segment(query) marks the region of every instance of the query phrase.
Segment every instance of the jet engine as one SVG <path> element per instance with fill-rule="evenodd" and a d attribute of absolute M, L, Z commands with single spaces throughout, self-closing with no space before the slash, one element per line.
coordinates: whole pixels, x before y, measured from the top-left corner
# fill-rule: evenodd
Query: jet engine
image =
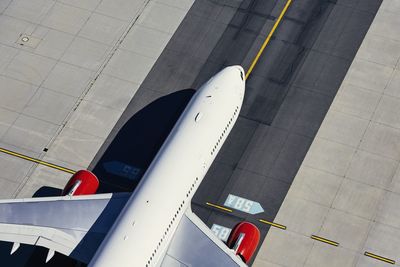
<path fill-rule="evenodd" d="M 254 224 L 247 222 L 241 222 L 236 225 L 232 230 L 227 242 L 228 247 L 234 251 L 245 263 L 248 263 L 255 251 L 258 245 L 260 238 L 260 232 L 258 228 Z"/>
<path fill-rule="evenodd" d="M 68 182 L 62 192 L 62 196 L 67 196 L 65 195 L 73 196 L 93 194 L 95 194 L 99 186 L 99 181 L 97 177 L 91 172 L 87 170 L 80 170 L 73 175 Z"/>

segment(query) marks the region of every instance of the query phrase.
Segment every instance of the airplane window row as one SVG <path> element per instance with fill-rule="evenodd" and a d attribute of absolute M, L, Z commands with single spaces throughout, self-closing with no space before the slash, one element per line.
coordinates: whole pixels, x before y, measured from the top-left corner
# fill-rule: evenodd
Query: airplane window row
<path fill-rule="evenodd" d="M 165 239 L 175 220 L 180 212 L 183 211 L 183 207 L 185 203 L 185 200 L 183 200 L 173 217 L 168 226 L 163 236 L 159 242 L 156 248 L 153 252 L 149 259 L 147 265 L 146 263 L 146 267 L 149 267 L 156 254 L 162 243 Z M 233 120 L 239 109 L 238 105 L 229 121 L 225 127 L 211 153 L 212 156 L 216 151 L 218 147 L 218 146 L 225 135 L 231 124 L 232 124 Z M 188 198 L 194 188 L 194 187 L 198 180 L 197 176 L 195 180 L 192 184 L 186 195 L 186 198 Z"/>
<path fill-rule="evenodd" d="M 183 211 L 183 207 L 185 203 L 185 200 L 183 200 L 173 217 L 168 226 L 163 236 L 160 240 L 156 248 L 153 252 L 148 261 L 146 265 L 146 267 L 149 267 L 156 254 L 162 243 L 165 239 L 175 220 L 180 212 Z M 198 178 L 197 176 L 195 180 L 192 184 L 186 195 L 186 197 L 187 199 L 194 188 L 195 184 L 198 182 Z"/>
<path fill-rule="evenodd" d="M 234 118 L 238 111 L 239 107 L 237 106 L 232 116 L 227 124 L 224 129 L 218 140 L 210 153 L 211 153 L 212 156 L 216 151 L 222 139 L 225 135 L 230 126 L 233 121 Z"/>

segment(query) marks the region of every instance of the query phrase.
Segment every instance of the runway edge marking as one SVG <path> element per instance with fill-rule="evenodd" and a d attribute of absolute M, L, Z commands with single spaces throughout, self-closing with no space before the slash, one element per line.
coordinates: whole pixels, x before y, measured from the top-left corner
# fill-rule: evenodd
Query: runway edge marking
<path fill-rule="evenodd" d="M 213 207 L 217 209 L 222 210 L 228 212 L 233 212 L 232 210 L 219 205 L 214 204 L 209 202 L 206 202 L 206 205 Z"/>
<path fill-rule="evenodd" d="M 325 238 L 319 236 L 313 235 L 311 235 L 311 239 L 313 239 L 324 243 L 329 244 L 336 247 L 340 244 L 339 243 Z"/>
<path fill-rule="evenodd" d="M 48 162 L 44 161 L 31 157 L 12 151 L 4 148 L 0 148 L 0 152 L 16 157 L 29 161 L 42 165 L 55 169 L 72 174 L 74 174 L 76 171 Z"/>
<path fill-rule="evenodd" d="M 265 48 L 269 42 L 272 36 L 279 25 L 283 17 L 287 11 L 292 1 L 293 0 L 287 0 L 287 1 L 277 20 L 276 21 L 273 26 L 267 37 L 263 43 L 256 56 L 252 62 L 249 69 L 246 74 L 245 77 L 247 79 L 253 70 L 263 52 Z"/>
<path fill-rule="evenodd" d="M 391 259 L 377 255 L 369 252 L 365 251 L 364 255 L 368 257 L 370 257 L 387 263 L 394 265 L 395 263 L 395 261 Z"/>
<path fill-rule="evenodd" d="M 259 219 L 259 221 L 265 224 L 267 224 L 274 227 L 284 230 L 286 230 L 287 227 L 284 225 L 277 223 L 268 221 L 263 219 Z"/>

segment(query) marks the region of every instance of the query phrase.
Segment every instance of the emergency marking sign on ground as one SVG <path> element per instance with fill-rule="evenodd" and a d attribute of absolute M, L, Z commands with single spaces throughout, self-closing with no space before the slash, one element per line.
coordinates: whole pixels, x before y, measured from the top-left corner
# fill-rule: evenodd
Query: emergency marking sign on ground
<path fill-rule="evenodd" d="M 228 207 L 244 212 L 251 214 L 256 214 L 264 212 L 264 210 L 262 207 L 260 203 L 244 198 L 230 194 L 229 194 L 224 204 L 224 206 Z"/>
<path fill-rule="evenodd" d="M 211 228 L 212 232 L 221 240 L 225 242 L 227 241 L 231 231 L 231 228 L 228 228 L 217 224 L 213 224 Z"/>
<path fill-rule="evenodd" d="M 136 180 L 141 177 L 139 176 L 143 173 L 141 169 L 124 163 L 119 161 L 111 161 L 103 164 L 104 169 L 109 173 L 113 174 L 118 176 L 127 178 L 131 180 Z"/>

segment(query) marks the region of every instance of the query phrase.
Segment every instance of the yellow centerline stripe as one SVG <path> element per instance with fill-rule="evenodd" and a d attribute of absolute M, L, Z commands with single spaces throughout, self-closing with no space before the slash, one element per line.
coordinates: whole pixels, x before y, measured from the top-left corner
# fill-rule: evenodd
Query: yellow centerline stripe
<path fill-rule="evenodd" d="M 312 235 L 311 238 L 315 240 L 329 244 L 334 246 L 338 246 L 339 244 L 339 243 L 325 238 L 314 235 Z"/>
<path fill-rule="evenodd" d="M 250 67 L 245 76 L 246 80 L 248 78 L 250 74 L 253 70 L 259 59 L 265 48 L 269 42 L 273 34 L 280 23 L 283 17 L 286 12 L 292 1 L 293 0 L 287 0 L 287 1 L 283 9 L 268 35 L 257 54 L 252 63 Z"/>
<path fill-rule="evenodd" d="M 286 226 L 276 223 L 261 219 L 258 220 L 261 222 L 267 224 L 280 229 L 286 230 Z"/>
<path fill-rule="evenodd" d="M 391 259 L 380 256 L 366 251 L 364 254 L 366 256 L 379 260 L 383 261 L 390 264 L 395 264 L 395 261 Z"/>
<path fill-rule="evenodd" d="M 206 205 L 222 210 L 228 212 L 232 212 L 232 210 L 219 205 L 214 204 L 207 202 L 206 201 Z"/>
<path fill-rule="evenodd" d="M 49 167 L 55 169 L 69 173 L 74 174 L 76 171 L 70 169 L 57 165 L 44 161 L 34 158 L 18 153 L 7 149 L 1 148 L 0 147 L 0 152 L 26 160 Z"/>

